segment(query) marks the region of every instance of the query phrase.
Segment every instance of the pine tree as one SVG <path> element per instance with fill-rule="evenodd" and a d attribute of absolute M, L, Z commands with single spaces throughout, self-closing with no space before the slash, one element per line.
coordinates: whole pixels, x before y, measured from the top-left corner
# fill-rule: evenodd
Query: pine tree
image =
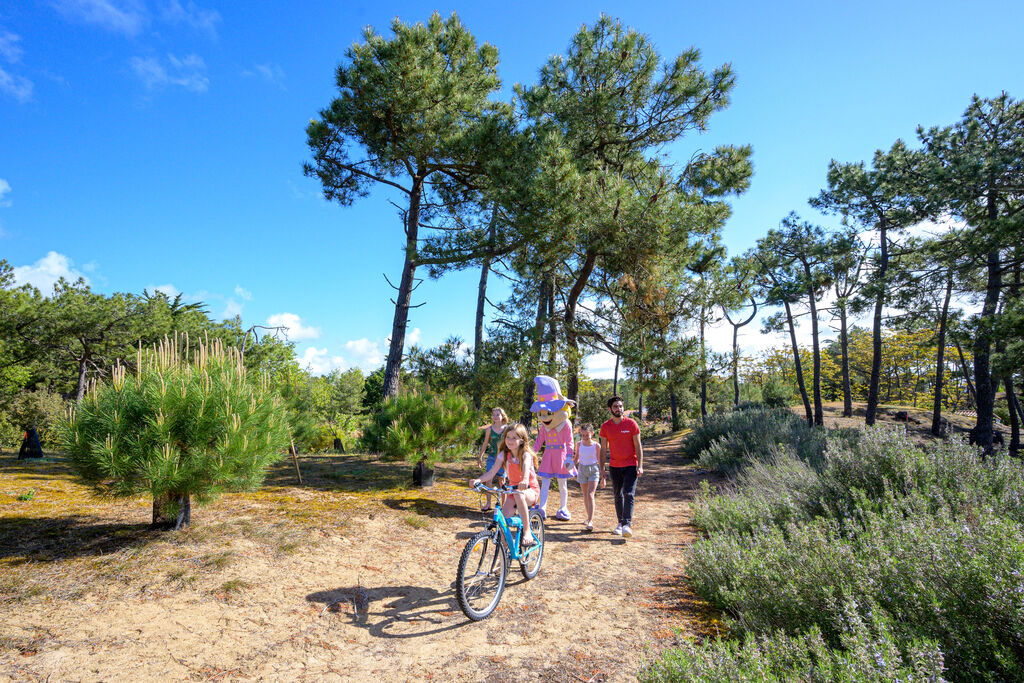
<path fill-rule="evenodd" d="M 191 497 L 203 504 L 225 491 L 252 490 L 261 484 L 268 466 L 283 453 L 289 442 L 286 408 L 266 376 L 248 378 L 239 352 L 218 342 L 200 344 L 194 354 L 182 353 L 178 339 L 166 340 L 150 350 L 138 349 L 135 373 L 129 374 L 123 365 L 116 366 L 109 381 L 94 383 L 61 424 L 59 441 L 79 476 L 100 495 L 127 497 L 148 493 L 153 497 L 153 527 L 179 529 L 191 523 Z"/>

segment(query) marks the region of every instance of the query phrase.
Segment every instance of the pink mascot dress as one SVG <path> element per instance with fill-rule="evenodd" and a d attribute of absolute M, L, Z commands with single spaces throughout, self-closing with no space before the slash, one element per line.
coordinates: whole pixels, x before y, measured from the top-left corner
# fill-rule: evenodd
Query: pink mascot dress
<path fill-rule="evenodd" d="M 574 401 L 565 398 L 561 393 L 558 381 L 550 377 L 541 375 L 535 378 L 538 399 L 531 407 L 531 412 L 537 414 L 539 421 L 539 433 L 533 447 L 535 452 L 543 451 L 537 474 L 541 481 L 541 492 L 537 507 L 542 517 L 546 518 L 546 504 L 552 479 L 559 480 L 560 507 L 556 513 L 555 518 L 568 521 L 571 517 L 567 507 L 568 497 L 568 480 L 576 475 L 573 459 L 574 455 L 574 440 L 572 427 L 569 421 L 569 408 L 575 405 Z"/>

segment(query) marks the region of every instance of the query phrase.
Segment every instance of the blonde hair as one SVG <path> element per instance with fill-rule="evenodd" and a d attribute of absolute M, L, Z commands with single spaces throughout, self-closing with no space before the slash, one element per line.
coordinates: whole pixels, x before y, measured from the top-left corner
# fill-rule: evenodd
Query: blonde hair
<path fill-rule="evenodd" d="M 492 410 L 492 416 L 494 411 L 498 411 L 501 415 L 501 420 L 503 425 L 508 425 L 508 417 L 506 412 L 503 408 L 495 406 Z"/>
<path fill-rule="evenodd" d="M 519 457 L 521 462 L 528 458 L 532 469 L 536 470 L 535 454 L 529 444 L 529 434 L 525 426 L 520 423 L 511 423 L 504 429 L 499 443 L 498 452 L 505 457 L 510 453 L 506 446 L 506 437 L 510 431 L 514 431 L 520 439 L 520 443 L 519 452 L 515 454 Z"/>

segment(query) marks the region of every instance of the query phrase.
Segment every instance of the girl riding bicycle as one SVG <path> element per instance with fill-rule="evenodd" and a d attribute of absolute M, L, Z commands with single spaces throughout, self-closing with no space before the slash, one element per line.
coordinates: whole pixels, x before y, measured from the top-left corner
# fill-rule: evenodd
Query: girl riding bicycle
<path fill-rule="evenodd" d="M 529 533 L 524 535 L 521 546 L 525 548 L 536 545 L 537 541 L 525 520 L 529 519 L 528 513 L 529 507 L 535 504 L 539 498 L 540 490 L 535 471 L 535 455 L 528 445 L 529 436 L 525 426 L 521 424 L 510 424 L 504 431 L 498 450 L 497 457 L 492 467 L 479 479 L 474 479 L 470 485 L 474 486 L 482 482 L 491 482 L 500 469 L 504 468 L 510 485 L 518 488 L 507 497 L 502 505 L 502 512 L 507 516 L 513 515 L 517 508 L 520 517 Z"/>

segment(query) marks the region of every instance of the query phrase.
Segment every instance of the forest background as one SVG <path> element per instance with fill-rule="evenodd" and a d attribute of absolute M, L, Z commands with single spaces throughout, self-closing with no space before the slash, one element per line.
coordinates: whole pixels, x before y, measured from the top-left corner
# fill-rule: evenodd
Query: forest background
<path fill-rule="evenodd" d="M 920 130 L 916 139 L 876 141 L 885 148 L 870 160 L 840 159 L 824 170 L 811 206 L 833 220 L 826 230 L 795 215 L 757 218 L 764 225 L 777 224 L 750 249 L 729 254 L 725 234 L 736 204 L 756 186 L 757 153 L 741 138 L 710 147 L 700 137 L 728 113 L 737 82 L 730 64 L 708 65 L 697 50 L 661 54 L 649 37 L 606 18 L 591 32 L 578 32 L 564 57 L 551 57 L 533 85 L 512 88 L 498 79 L 499 52 L 481 43 L 473 73 L 429 75 L 446 98 L 472 81 L 474 91 L 458 104 L 474 115 L 456 123 L 477 140 L 435 133 L 452 119 L 427 120 L 399 78 L 389 83 L 355 67 L 385 58 L 360 56 L 357 42 L 341 66 L 379 89 L 395 112 L 422 123 L 415 149 L 382 139 L 362 114 L 390 106 L 371 100 L 340 112 L 327 110 L 309 125 L 306 175 L 320 184 L 326 197 L 356 207 L 391 201 L 399 225 L 408 224 L 417 177 L 426 187 L 417 203 L 416 231 L 406 231 L 404 266 L 392 322 L 387 363 L 376 373 L 317 365 L 318 349 L 295 353 L 294 341 L 315 330 L 294 314 L 271 315 L 256 325 L 209 312 L 211 303 L 158 284 L 135 293 L 99 293 L 84 278 L 33 291 L 26 266 L 3 268 L 3 443 L 16 446 L 25 429 L 37 424 L 45 435 L 66 399 L 80 397 L 91 379 L 103 378 L 131 349 L 175 332 L 214 336 L 246 350 L 246 363 L 272 374 L 308 422 L 300 445 L 318 449 L 359 422 L 380 396 L 396 394 L 403 371 L 406 386 L 446 387 L 473 397 L 475 405 L 502 404 L 519 414 L 532 375 L 541 370 L 565 379 L 566 392 L 583 400 L 586 416 L 599 417 L 600 396 L 619 384 L 649 416 L 679 419 L 742 400 L 803 403 L 810 421 L 819 421 L 821 400 L 864 400 L 869 424 L 878 402 L 978 411 L 979 438 L 988 445 L 993 415 L 1015 432 L 1020 258 L 1012 238 L 1019 231 L 1018 102 L 995 92 L 946 124 Z M 470 275 L 477 305 L 473 335 L 454 336 L 433 347 L 404 343 L 413 290 L 426 273 L 437 281 Z M 123 14 L 138 23 L 118 26 L 69 2 L 56 14 L 68 24 L 141 36 L 164 21 L 219 40 L 224 18 L 216 11 L 170 4 L 163 13 Z M 711 330 L 730 331 L 752 315 L 742 335 L 756 329 L 778 333 L 776 347 L 744 341 L 760 352 L 711 348 Z M 25 40 L 7 30 L 8 83 L 26 81 Z M 611 372 L 586 372 L 588 358 L 613 358 Z M 433 161 L 407 174 L 392 165 L 432 157 Z M 1001 120 L 999 138 L 987 140 L 977 131 Z M 15 98 L 23 109 L 38 100 L 31 92 Z M 345 173 L 377 164 L 376 176 Z M 338 103 L 356 91 L 342 81 Z M 232 298 L 222 313 L 238 312 L 242 305 Z M 622 62 L 608 62 L 612 50 L 621 50 Z M 595 78 L 620 87 L 612 94 Z M 238 287 L 241 302 L 252 294 Z"/>

